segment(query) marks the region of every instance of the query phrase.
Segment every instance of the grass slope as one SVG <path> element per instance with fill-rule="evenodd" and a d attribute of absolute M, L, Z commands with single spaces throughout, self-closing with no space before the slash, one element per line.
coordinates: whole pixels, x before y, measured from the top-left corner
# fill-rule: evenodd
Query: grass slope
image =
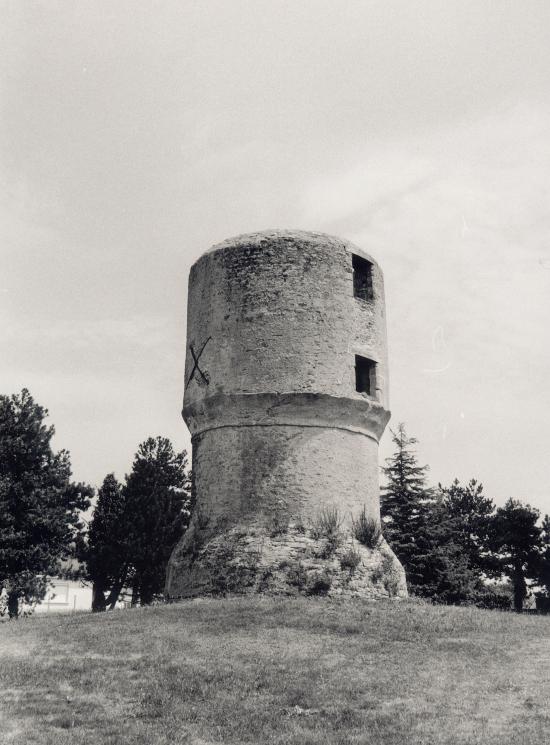
<path fill-rule="evenodd" d="M 0 624 L 0 742 L 27 745 L 141 744 L 146 745 L 207 745 L 222 743 L 418 745 L 474 743 L 527 745 L 550 742 L 550 617 L 523 616 L 465 608 L 437 607 L 410 602 L 341 602 L 324 599 L 280 599 L 260 597 L 186 602 L 178 605 L 103 614 L 38 618 Z"/>

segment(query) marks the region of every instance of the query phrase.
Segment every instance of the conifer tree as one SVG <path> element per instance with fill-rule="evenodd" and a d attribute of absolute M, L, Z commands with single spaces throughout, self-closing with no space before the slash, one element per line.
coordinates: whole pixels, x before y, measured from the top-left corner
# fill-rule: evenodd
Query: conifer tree
<path fill-rule="evenodd" d="M 527 579 L 535 580 L 539 577 L 541 561 L 540 551 L 541 527 L 537 525 L 539 514 L 538 510 L 513 499 L 509 499 L 504 506 L 498 508 L 492 520 L 489 538 L 489 543 L 494 553 L 501 571 L 511 580 L 514 592 L 514 607 L 516 611 L 521 612 L 527 592 Z"/>
<path fill-rule="evenodd" d="M 544 589 L 546 594 L 547 604 L 550 599 L 550 515 L 545 515 L 541 526 L 540 549 L 540 566 L 537 581 Z"/>
<path fill-rule="evenodd" d="M 494 511 L 494 502 L 483 494 L 483 485 L 473 478 L 464 486 L 456 478 L 449 487 L 444 487 L 439 483 L 439 490 L 443 512 L 442 519 L 446 526 L 446 530 L 452 537 L 454 542 L 460 549 L 462 555 L 466 557 L 468 566 L 479 580 L 484 572 L 494 568 L 494 562 L 488 550 L 488 541 L 491 518 Z"/>
<path fill-rule="evenodd" d="M 190 479 L 187 470 L 187 457 L 185 452 L 176 453 L 168 439 L 159 437 L 148 439 L 140 445 L 133 462 L 132 471 L 127 477 L 123 491 L 125 506 L 123 522 L 126 533 L 125 543 L 128 560 L 133 572 L 132 585 L 132 603 L 149 604 L 155 596 L 163 592 L 167 564 L 173 548 L 188 525 L 190 514 Z"/>
<path fill-rule="evenodd" d="M 396 448 L 394 454 L 386 460 L 387 464 L 382 470 L 387 479 L 387 484 L 381 487 L 381 512 L 383 520 L 384 534 L 405 569 L 409 590 L 416 593 L 425 594 L 429 592 L 427 586 L 429 563 L 434 547 L 434 537 L 430 529 L 430 510 L 434 503 L 434 495 L 425 482 L 428 466 L 419 466 L 414 447 L 417 442 L 416 438 L 407 436 L 404 424 L 400 423 L 395 431 L 391 430 L 392 440 Z"/>
<path fill-rule="evenodd" d="M 124 522 L 125 504 L 123 487 L 117 480 L 113 473 L 106 476 L 101 487 L 98 491 L 98 498 L 88 532 L 87 540 L 82 547 L 81 558 L 86 562 L 86 576 L 93 584 L 92 611 L 105 611 L 108 606 L 114 607 L 121 591 L 128 578 L 130 568 L 127 555 Z"/>
<path fill-rule="evenodd" d="M 72 483 L 69 453 L 64 450 L 55 453 L 50 446 L 55 427 L 44 424 L 48 411 L 35 402 L 28 390 L 24 388 L 20 394 L 0 395 L 0 588 L 7 591 L 9 617 L 16 618 L 19 614 L 21 601 L 32 604 L 42 599 L 46 592 L 49 576 L 57 573 L 62 559 L 68 557 L 82 528 L 80 513 L 88 508 L 93 490 L 88 485 Z"/>
<path fill-rule="evenodd" d="M 456 478 L 448 488 L 440 484 L 434 502 L 426 505 L 426 518 L 424 530 L 428 537 L 431 554 L 423 566 L 424 570 L 422 594 L 431 597 L 434 601 L 448 603 L 492 603 L 498 601 L 483 583 L 484 573 L 494 568 L 494 559 L 488 548 L 488 532 L 494 506 L 492 500 L 483 495 L 483 486 L 473 478 L 464 487 Z"/>
<path fill-rule="evenodd" d="M 381 506 L 385 536 L 405 568 L 409 592 L 443 603 L 462 603 L 470 601 L 481 584 L 480 571 L 472 567 L 470 557 L 475 548 L 472 542 L 470 553 L 464 549 L 475 537 L 467 531 L 474 528 L 472 510 L 485 511 L 486 505 L 475 480 L 465 489 L 456 480 L 451 487 L 436 492 L 426 484 L 427 466 L 419 465 L 414 447 L 418 440 L 407 435 L 402 423 L 392 435 L 396 449 L 383 470 L 387 478 L 387 484 L 382 487 Z"/>

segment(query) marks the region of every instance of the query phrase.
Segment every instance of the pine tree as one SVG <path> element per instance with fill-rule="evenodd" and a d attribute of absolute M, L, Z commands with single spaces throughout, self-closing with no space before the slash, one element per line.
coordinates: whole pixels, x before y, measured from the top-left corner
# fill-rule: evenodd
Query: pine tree
<path fill-rule="evenodd" d="M 444 516 L 444 522 L 461 552 L 467 559 L 467 565 L 478 578 L 486 571 L 492 569 L 494 563 L 488 551 L 488 537 L 491 518 L 494 511 L 494 502 L 483 494 L 483 485 L 474 479 L 470 480 L 464 487 L 456 478 L 449 487 L 444 487 L 439 483 L 439 489 Z"/>
<path fill-rule="evenodd" d="M 545 515 L 541 528 L 540 547 L 540 560 L 539 571 L 537 580 L 539 585 L 543 587 L 546 594 L 546 604 L 550 603 L 550 515 Z"/>
<path fill-rule="evenodd" d="M 514 499 L 509 499 L 504 506 L 498 508 L 491 522 L 489 537 L 489 544 L 494 554 L 501 572 L 511 580 L 514 590 L 514 607 L 516 611 L 521 612 L 527 592 L 527 579 L 537 580 L 540 572 L 540 542 L 542 530 L 537 524 L 539 517 L 539 511 Z"/>
<path fill-rule="evenodd" d="M 483 517 L 492 510 L 492 502 L 482 496 L 482 486 L 473 480 L 464 488 L 456 480 L 447 490 L 440 486 L 438 493 L 426 485 L 428 466 L 419 466 L 414 447 L 417 442 L 416 438 L 407 436 L 404 425 L 400 424 L 392 434 L 396 450 L 383 470 L 387 478 L 387 485 L 382 487 L 381 504 L 385 536 L 405 568 L 409 590 L 413 593 L 443 603 L 469 603 L 481 589 L 482 534 L 487 533 Z"/>
<path fill-rule="evenodd" d="M 88 532 L 87 540 L 83 545 L 79 556 L 86 563 L 86 577 L 93 583 L 92 610 L 96 612 L 105 610 L 107 606 L 114 607 L 130 571 L 126 548 L 126 538 L 123 520 L 125 511 L 124 490 L 113 474 L 107 474 L 98 493 L 98 498 Z"/>
<path fill-rule="evenodd" d="M 427 466 L 419 466 L 414 448 L 417 442 L 416 438 L 407 436 L 404 424 L 400 422 L 395 433 L 392 429 L 392 440 L 396 447 L 394 454 L 386 460 L 387 465 L 382 469 L 387 479 L 387 484 L 381 487 L 381 512 L 383 520 L 384 534 L 405 569 L 409 590 L 414 593 L 429 594 L 430 570 L 429 564 L 434 548 L 434 537 L 430 529 L 430 516 L 434 501 L 433 491 L 426 484 Z"/>
<path fill-rule="evenodd" d="M 140 445 L 123 489 L 125 508 L 123 523 L 127 531 L 125 541 L 128 561 L 133 570 L 132 603 L 148 604 L 163 591 L 167 564 L 173 548 L 182 535 L 188 524 L 190 515 L 190 479 L 187 469 L 187 457 L 185 452 L 175 453 L 169 439 L 159 437 L 148 439 Z"/>
<path fill-rule="evenodd" d="M 88 485 L 72 483 L 69 453 L 63 449 L 55 454 L 50 446 L 55 427 L 46 425 L 47 410 L 36 403 L 26 388 L 19 394 L 0 396 L 0 588 L 7 591 L 9 616 L 13 618 L 19 616 L 20 601 L 32 604 L 42 599 L 47 591 L 48 576 L 58 572 L 60 560 L 68 557 L 82 527 L 80 513 L 88 507 L 93 490 Z"/>

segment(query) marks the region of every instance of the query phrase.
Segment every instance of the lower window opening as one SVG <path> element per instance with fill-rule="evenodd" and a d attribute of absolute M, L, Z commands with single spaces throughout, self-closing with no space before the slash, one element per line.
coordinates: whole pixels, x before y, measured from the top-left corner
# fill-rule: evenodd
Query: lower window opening
<path fill-rule="evenodd" d="M 356 392 L 365 393 L 370 396 L 374 396 L 376 391 L 376 362 L 365 357 L 355 355 L 355 372 Z"/>

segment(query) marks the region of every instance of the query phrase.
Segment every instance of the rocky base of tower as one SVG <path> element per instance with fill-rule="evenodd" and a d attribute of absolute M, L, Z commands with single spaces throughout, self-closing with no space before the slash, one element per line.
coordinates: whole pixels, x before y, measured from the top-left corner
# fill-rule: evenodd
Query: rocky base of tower
<path fill-rule="evenodd" d="M 215 530 L 202 523 L 199 515 L 174 551 L 169 564 L 166 591 L 167 600 L 212 595 L 259 593 L 291 595 L 353 596 L 371 599 L 393 597 L 402 598 L 407 596 L 405 574 L 402 566 L 384 539 L 379 539 L 372 548 L 364 546 L 345 530 L 324 534 L 316 525 L 307 527 L 297 523 L 281 524 L 276 521 L 270 526 L 256 524 L 234 525 L 224 530 Z"/>

